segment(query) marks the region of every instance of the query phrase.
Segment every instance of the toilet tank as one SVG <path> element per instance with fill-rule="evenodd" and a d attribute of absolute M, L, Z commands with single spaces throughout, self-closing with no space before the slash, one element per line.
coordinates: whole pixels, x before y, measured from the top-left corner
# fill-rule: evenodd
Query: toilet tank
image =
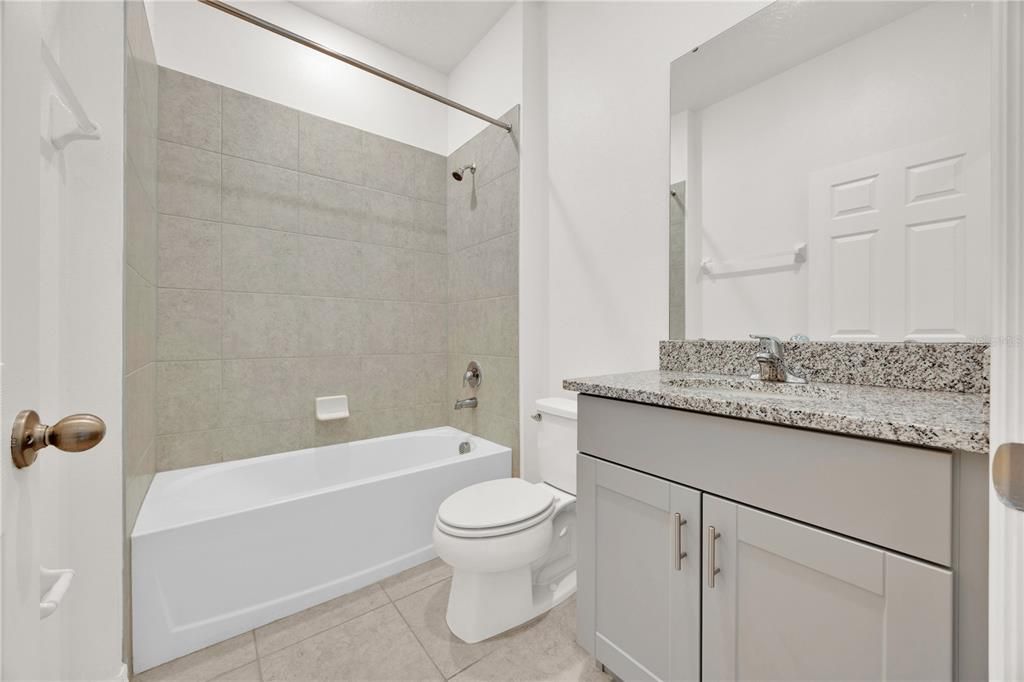
<path fill-rule="evenodd" d="M 565 398 L 552 397 L 536 400 L 536 408 L 541 417 L 537 432 L 537 457 L 540 479 L 551 485 L 574 495 L 576 494 L 577 417 L 577 401 Z"/>

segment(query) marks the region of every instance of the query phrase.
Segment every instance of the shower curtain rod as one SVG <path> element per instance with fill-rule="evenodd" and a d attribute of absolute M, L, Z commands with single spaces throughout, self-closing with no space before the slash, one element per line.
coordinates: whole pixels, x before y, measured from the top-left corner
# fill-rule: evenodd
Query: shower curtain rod
<path fill-rule="evenodd" d="M 511 124 L 489 116 L 368 64 L 338 52 L 295 33 L 219 0 L 197 0 L 204 4 L 326 55 L 417 93 L 494 125 L 511 133 L 512 129 Z"/>

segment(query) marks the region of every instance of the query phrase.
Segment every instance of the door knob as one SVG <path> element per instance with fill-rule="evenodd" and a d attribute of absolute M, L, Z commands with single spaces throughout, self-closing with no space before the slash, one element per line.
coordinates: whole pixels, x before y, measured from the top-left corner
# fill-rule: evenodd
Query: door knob
<path fill-rule="evenodd" d="M 1024 512 L 1024 444 L 1011 442 L 1001 444 L 997 449 L 992 464 L 992 473 L 993 485 L 998 497 L 1006 506 Z"/>
<path fill-rule="evenodd" d="M 65 452 L 80 452 L 90 449 L 102 441 L 106 430 L 105 423 L 99 417 L 89 414 L 73 414 L 62 419 L 52 426 L 42 424 L 37 413 L 32 410 L 23 410 L 16 416 L 11 437 L 11 454 L 17 468 L 23 468 L 31 465 L 35 460 L 39 450 L 51 445 Z"/>

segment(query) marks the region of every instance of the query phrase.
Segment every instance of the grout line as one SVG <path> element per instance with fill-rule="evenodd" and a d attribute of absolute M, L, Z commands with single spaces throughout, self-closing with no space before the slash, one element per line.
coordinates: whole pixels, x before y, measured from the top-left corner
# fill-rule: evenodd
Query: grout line
<path fill-rule="evenodd" d="M 222 293 L 301 298 L 308 299 L 339 301 L 382 303 L 403 303 L 436 306 L 442 306 L 449 305 L 449 302 L 436 300 L 432 301 L 384 298 L 370 298 L 347 296 L 332 296 L 313 294 L 265 291 L 254 291 L 239 289 L 215 289 L 191 287 L 165 286 L 154 285 L 154 288 L 177 291 L 190 291 L 210 293 Z M 476 300 L 485 300 L 503 298 L 514 298 L 515 294 L 492 296 L 485 299 L 470 299 L 456 303 L 468 302 Z"/>
<path fill-rule="evenodd" d="M 265 657 L 275 656 L 280 653 L 292 648 L 306 641 L 349 623 L 357 619 L 385 608 L 393 605 L 389 600 L 389 602 L 373 608 L 350 618 L 309 635 L 301 638 L 286 646 L 268 653 L 264 655 L 259 653 L 259 650 L 257 646 L 257 659 L 260 660 Z M 319 605 L 316 605 L 292 615 L 298 615 L 314 608 Z M 291 616 L 286 616 L 279 621 Z"/>
<path fill-rule="evenodd" d="M 430 204 L 438 206 L 447 206 L 447 195 L 444 201 L 437 201 L 392 191 L 365 184 L 357 183 L 322 174 L 304 170 L 300 167 L 292 168 L 236 155 L 223 153 L 223 140 L 218 151 L 195 145 L 160 137 L 158 132 L 157 141 L 207 152 L 252 163 L 259 164 L 299 174 L 303 174 L 313 177 L 357 188 Z M 488 185 L 501 176 L 497 176 L 480 187 Z M 223 139 L 223 121 L 221 121 L 222 131 L 221 136 Z M 447 177 L 447 169 L 444 176 Z"/>
<path fill-rule="evenodd" d="M 438 673 L 442 679 L 447 680 L 449 679 L 440 668 L 438 664 L 431 655 L 414 629 L 397 606 L 392 602 L 393 607 L 405 625 L 410 634 L 411 634 L 422 652 Z"/>
<path fill-rule="evenodd" d="M 445 251 L 429 250 L 372 241 L 348 239 L 341 237 L 311 233 L 262 225 L 252 225 L 224 220 L 223 216 L 219 219 L 214 219 L 183 215 L 167 212 L 158 212 L 158 216 L 162 216 L 199 222 L 216 223 L 222 226 L 244 227 L 250 229 L 256 229 L 317 239 L 323 239 L 370 246 L 378 246 L 383 248 L 442 256 L 450 255 Z M 504 234 L 512 234 L 515 232 L 508 232 Z"/>

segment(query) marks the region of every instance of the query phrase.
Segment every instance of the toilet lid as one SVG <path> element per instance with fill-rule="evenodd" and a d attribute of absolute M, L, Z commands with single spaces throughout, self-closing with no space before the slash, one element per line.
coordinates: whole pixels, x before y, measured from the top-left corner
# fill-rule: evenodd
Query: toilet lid
<path fill-rule="evenodd" d="M 469 486 L 449 496 L 439 507 L 438 518 L 442 523 L 453 528 L 472 529 L 486 529 L 515 524 L 539 515 L 549 510 L 554 503 L 554 496 L 547 486 L 533 484 L 518 478 L 487 481 Z"/>

